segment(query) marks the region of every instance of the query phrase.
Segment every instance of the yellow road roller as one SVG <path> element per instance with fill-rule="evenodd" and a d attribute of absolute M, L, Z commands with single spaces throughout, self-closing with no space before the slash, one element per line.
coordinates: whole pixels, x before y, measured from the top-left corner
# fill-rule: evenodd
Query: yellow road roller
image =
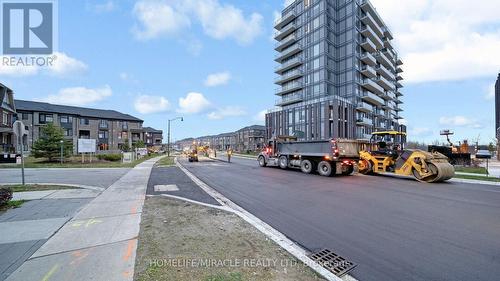
<path fill-rule="evenodd" d="M 403 139 L 407 134 L 403 132 L 393 131 L 385 131 L 381 132 L 373 132 L 369 143 L 365 144 L 360 153 L 360 160 L 358 166 L 359 172 L 363 174 L 381 174 L 390 173 L 405 176 L 412 176 L 419 181 L 429 183 L 442 182 L 452 178 L 455 173 L 454 167 L 448 162 L 448 158 L 443 154 L 436 152 L 431 153 L 420 150 L 405 149 Z"/>

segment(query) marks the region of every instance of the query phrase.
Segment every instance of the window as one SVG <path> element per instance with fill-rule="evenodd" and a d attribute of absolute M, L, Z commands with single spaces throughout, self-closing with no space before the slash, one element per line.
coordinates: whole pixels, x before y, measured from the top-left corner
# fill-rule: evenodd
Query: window
<path fill-rule="evenodd" d="M 119 139 L 128 139 L 128 132 L 121 132 L 118 136 Z"/>
<path fill-rule="evenodd" d="M 108 132 L 106 131 L 99 131 L 98 134 L 98 138 L 101 139 L 107 139 L 108 137 Z"/>
<path fill-rule="evenodd" d="M 26 113 L 22 113 L 21 116 L 22 120 L 29 120 L 29 115 L 31 114 Z"/>
<path fill-rule="evenodd" d="M 73 130 L 71 129 L 64 129 L 64 135 L 68 137 L 72 137 L 73 135 Z"/>
<path fill-rule="evenodd" d="M 51 114 L 40 114 L 39 117 L 39 121 L 41 124 L 48 123 L 52 123 L 53 121 L 53 115 Z"/>
<path fill-rule="evenodd" d="M 73 117 L 71 116 L 61 116 L 60 119 L 60 123 L 72 123 L 73 121 Z"/>
<path fill-rule="evenodd" d="M 2 119 L 2 124 L 4 125 L 8 125 L 8 114 L 4 112 L 2 115 L 3 116 Z"/>
<path fill-rule="evenodd" d="M 123 121 L 122 124 L 122 129 L 127 130 L 128 128 L 128 122 L 127 121 Z"/>
<path fill-rule="evenodd" d="M 100 120 L 99 125 L 100 128 L 108 128 L 108 121 L 106 120 Z"/>
<path fill-rule="evenodd" d="M 80 121 L 80 125 L 89 125 L 89 119 L 83 118 L 81 118 Z"/>

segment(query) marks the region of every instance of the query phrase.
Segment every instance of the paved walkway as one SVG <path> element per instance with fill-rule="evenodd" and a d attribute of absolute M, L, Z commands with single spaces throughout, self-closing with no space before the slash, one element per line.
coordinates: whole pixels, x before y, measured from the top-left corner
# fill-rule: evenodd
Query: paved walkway
<path fill-rule="evenodd" d="M 136 248 L 142 209 L 145 198 L 146 189 L 151 170 L 158 157 L 141 163 L 113 184 L 78 213 L 72 220 L 67 223 L 6 280 L 110 280 L 133 280 Z"/>

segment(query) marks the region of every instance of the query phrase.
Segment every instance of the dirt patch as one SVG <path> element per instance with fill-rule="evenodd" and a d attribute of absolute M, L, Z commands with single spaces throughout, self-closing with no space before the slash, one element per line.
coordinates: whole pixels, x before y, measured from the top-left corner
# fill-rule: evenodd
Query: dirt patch
<path fill-rule="evenodd" d="M 157 197 L 148 197 L 143 208 L 141 227 L 137 252 L 134 280 L 203 280 L 207 281 L 250 280 L 323 280 L 319 275 L 293 257 L 253 227 L 234 214 L 220 210 L 172 199 Z"/>

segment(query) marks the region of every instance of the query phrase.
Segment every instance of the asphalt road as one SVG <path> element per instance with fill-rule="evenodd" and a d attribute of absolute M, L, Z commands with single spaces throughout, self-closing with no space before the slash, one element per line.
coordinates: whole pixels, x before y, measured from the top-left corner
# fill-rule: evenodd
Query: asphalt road
<path fill-rule="evenodd" d="M 248 211 L 255 215 L 310 251 L 327 248 L 358 264 L 351 275 L 360 280 L 499 280 L 500 272 L 500 189 L 493 186 L 454 183 L 424 184 L 411 180 L 379 176 L 351 176 L 327 178 L 316 175 L 306 175 L 298 171 L 284 171 L 277 168 L 259 168 L 256 161 L 233 157 L 231 164 L 206 159 L 198 163 L 190 163 L 181 159 L 182 164 L 202 180 Z"/>
<path fill-rule="evenodd" d="M 107 188 L 131 169 L 125 168 L 51 168 L 47 169 L 39 168 L 30 168 L 25 170 L 25 177 L 26 183 L 48 183 L 71 184 L 77 184 Z M 21 183 L 21 169 L 12 169 L 0 169 L 0 183 Z"/>

